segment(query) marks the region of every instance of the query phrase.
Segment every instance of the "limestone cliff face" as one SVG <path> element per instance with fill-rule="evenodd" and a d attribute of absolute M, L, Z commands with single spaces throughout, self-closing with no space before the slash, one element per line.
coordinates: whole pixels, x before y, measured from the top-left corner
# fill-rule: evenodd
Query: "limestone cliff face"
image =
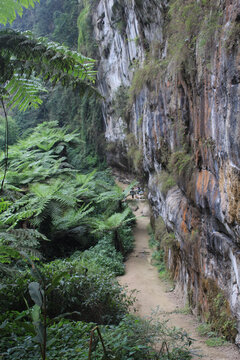
<path fill-rule="evenodd" d="M 211 296 L 215 296 L 213 288 L 221 289 L 229 301 L 231 312 L 238 321 L 238 332 L 240 332 L 240 88 L 240 49 L 239 45 L 240 29 L 240 0 L 216 0 L 215 4 L 220 11 L 210 7 L 204 11 L 217 15 L 213 22 L 213 14 L 207 27 L 204 21 L 200 32 L 185 39 L 178 55 L 173 41 L 175 34 L 168 12 L 171 1 L 145 0 L 100 0 L 96 6 L 93 18 L 95 37 L 100 51 L 99 78 L 100 89 L 105 98 L 104 115 L 106 126 L 106 138 L 109 144 L 108 155 L 109 163 L 143 174 L 147 182 L 149 200 L 155 217 L 161 215 L 170 230 L 175 232 L 177 246 L 168 249 L 168 263 L 176 279 L 184 290 L 185 295 L 198 313 L 211 313 Z M 192 8 L 191 12 L 205 9 L 199 0 L 199 9 Z M 187 0 L 187 4 L 197 3 Z M 123 109 L 119 109 L 118 104 L 122 104 Z M 235 341 L 240 342 L 238 336 Z"/>

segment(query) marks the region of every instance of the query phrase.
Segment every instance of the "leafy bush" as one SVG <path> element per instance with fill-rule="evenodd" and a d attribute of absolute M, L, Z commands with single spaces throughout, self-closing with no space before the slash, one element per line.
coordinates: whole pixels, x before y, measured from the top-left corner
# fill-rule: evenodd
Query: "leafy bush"
<path fill-rule="evenodd" d="M 123 195 L 121 190 L 117 191 L 113 181 L 108 172 L 80 174 L 72 165 L 70 157 L 74 155 L 74 150 L 79 143 L 79 136 L 76 132 L 69 133 L 67 128 L 58 128 L 56 121 L 39 125 L 30 136 L 9 149 L 9 166 L 6 179 L 6 189 L 3 195 L 3 201 L 8 201 L 8 206 L 0 213 L 0 225 L 2 242 L 8 246 L 25 248 L 29 253 L 40 249 L 46 258 L 51 259 L 57 256 L 68 256 L 76 250 L 83 250 L 92 246 L 99 240 L 99 236 L 93 232 L 95 224 L 107 231 L 113 230 L 109 225 L 106 227 L 102 226 L 104 222 L 117 217 L 123 220 L 122 216 L 129 215 L 121 212 L 127 208 L 122 204 Z M 129 251 L 129 245 L 124 241 L 127 249 L 123 254 Z M 125 223 L 118 223 L 119 231 Z M 92 165 L 95 164 L 96 158 L 92 158 Z M 45 242 L 48 239 L 52 240 L 46 246 Z M 2 160 L 2 173 L 4 165 L 4 160 Z"/>
<path fill-rule="evenodd" d="M 81 257 L 70 260 L 57 260 L 47 264 L 43 264 L 40 269 L 41 274 L 46 287 L 54 285 L 52 290 L 47 297 L 47 315 L 51 318 L 57 317 L 64 313 L 69 313 L 69 316 L 76 319 L 87 321 L 92 321 L 105 324 L 110 323 L 118 323 L 128 310 L 133 303 L 133 299 L 125 294 L 124 290 L 113 277 L 109 270 L 114 267 L 114 259 L 110 262 L 103 250 L 100 256 L 102 262 L 104 257 L 110 264 L 109 268 L 106 264 L 101 270 L 100 264 L 92 266 L 93 260 L 86 262 L 83 254 L 83 262 Z M 9 311 L 23 311 L 26 307 L 25 298 L 30 306 L 32 302 L 28 293 L 28 284 L 32 281 L 32 277 L 29 271 L 17 273 L 13 279 L 5 278 L 0 290 L 1 304 L 1 310 L 3 313 Z M 120 261 L 121 257 L 116 255 L 118 262 L 115 267 L 116 271 L 123 271 Z M 54 279 L 62 279 L 58 282 Z M 107 267 L 109 271 L 105 271 Z"/>
<path fill-rule="evenodd" d="M 128 315 L 122 319 L 119 325 L 115 326 L 99 326 L 108 359 L 113 359 L 124 360 L 128 359 L 137 360 L 187 360 L 191 358 L 191 354 L 189 350 L 192 340 L 187 334 L 178 329 L 167 327 L 166 323 L 156 319 L 144 320 Z M 89 344 L 90 332 L 96 325 L 92 323 L 74 322 L 67 320 L 63 320 L 50 326 L 48 330 L 48 335 L 47 358 L 51 359 L 72 360 L 88 360 Z M 39 351 L 37 345 L 31 336 L 14 336 L 14 331 L 9 337 L 1 340 L 1 343 L 4 356 L 4 360 L 24 359 L 39 360 Z M 105 359 L 102 345 L 98 337 L 94 335 L 92 346 L 92 355 L 94 359 L 99 360 Z M 157 343 L 162 347 L 157 350 L 153 346 Z"/>
<path fill-rule="evenodd" d="M 82 263 L 88 268 L 92 269 L 91 270 L 96 268 L 97 272 L 101 267 L 104 272 L 109 272 L 117 276 L 123 275 L 125 271 L 125 267 L 123 263 L 123 257 L 121 253 L 117 252 L 112 243 L 111 237 L 106 236 L 98 242 L 98 244 L 88 250 L 84 251 L 81 258 Z"/>

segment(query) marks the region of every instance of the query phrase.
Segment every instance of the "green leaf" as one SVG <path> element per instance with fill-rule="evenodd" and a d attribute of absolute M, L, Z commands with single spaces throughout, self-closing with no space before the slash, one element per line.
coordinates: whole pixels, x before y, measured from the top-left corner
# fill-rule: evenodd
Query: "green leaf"
<path fill-rule="evenodd" d="M 35 303 L 36 304 L 40 307 L 42 307 L 43 299 L 43 290 L 41 288 L 40 284 L 36 282 L 31 282 L 29 285 L 29 293 L 32 299 Z"/>
<path fill-rule="evenodd" d="M 33 339 L 38 343 L 43 344 L 44 342 L 44 325 L 39 321 L 38 323 L 34 324 L 37 334 L 37 336 Z"/>
<path fill-rule="evenodd" d="M 32 77 L 31 78 L 21 77 L 17 74 L 14 74 L 10 81 L 6 84 L 6 89 L 8 92 L 10 97 L 10 101 L 8 103 L 8 107 L 11 108 L 18 107 L 20 111 L 24 111 L 30 107 L 36 108 L 43 103 L 37 94 L 40 92 L 47 92 L 46 88 L 42 86 L 42 82 L 39 79 Z"/>
<path fill-rule="evenodd" d="M 33 323 L 38 323 L 40 321 L 40 317 L 41 309 L 39 305 L 35 304 L 32 309 L 31 314 L 33 321 Z"/>
<path fill-rule="evenodd" d="M 65 271 L 58 274 L 55 274 L 52 279 L 51 284 L 47 287 L 46 294 L 48 294 L 58 285 L 60 281 L 63 277 L 68 275 L 69 277 L 69 272 L 67 271 Z"/>
<path fill-rule="evenodd" d="M 12 23 L 13 21 L 16 17 L 16 13 L 20 16 L 22 16 L 23 10 L 23 8 L 27 8 L 30 6 L 34 7 L 35 3 L 38 2 L 39 4 L 39 0 L 1 0 L 0 3 L 0 23 L 6 25 L 7 22 Z"/>

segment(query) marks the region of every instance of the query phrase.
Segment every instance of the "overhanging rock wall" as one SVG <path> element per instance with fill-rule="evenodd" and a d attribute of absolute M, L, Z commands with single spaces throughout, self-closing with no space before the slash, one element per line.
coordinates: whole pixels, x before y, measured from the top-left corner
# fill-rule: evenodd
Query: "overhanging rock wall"
<path fill-rule="evenodd" d="M 176 279 L 184 291 L 185 296 L 199 314 L 211 313 L 213 309 L 213 299 L 219 289 L 227 297 L 229 309 L 237 320 L 240 333 L 240 114 L 240 52 L 239 48 L 240 18 L 240 0 L 220 0 L 214 2 L 220 11 L 216 16 L 216 26 L 208 29 L 211 39 L 203 49 L 202 40 L 204 32 L 197 34 L 194 45 L 190 37 L 185 39 L 184 49 L 188 49 L 191 59 L 186 58 L 181 61 L 171 58 L 171 37 L 174 32 L 169 26 L 169 1 L 100 0 L 94 11 L 93 20 L 95 37 L 101 57 L 98 76 L 100 90 L 105 97 L 104 112 L 109 163 L 124 169 L 131 168 L 140 174 L 144 173 L 149 191 L 149 200 L 155 217 L 162 216 L 169 230 L 175 231 L 177 246 L 168 249 L 168 263 Z M 214 13 L 210 6 L 209 13 Z M 240 336 L 235 339 L 240 343 Z M 130 87 L 130 96 L 127 95 Z"/>

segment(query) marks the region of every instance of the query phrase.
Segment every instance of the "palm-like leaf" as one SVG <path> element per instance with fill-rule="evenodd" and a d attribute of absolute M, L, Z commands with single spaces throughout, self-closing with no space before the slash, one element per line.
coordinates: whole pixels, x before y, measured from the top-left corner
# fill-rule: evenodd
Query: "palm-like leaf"
<path fill-rule="evenodd" d="M 87 222 L 88 221 L 84 221 L 84 219 L 86 220 L 89 213 L 93 212 L 94 208 L 94 207 L 89 204 L 83 204 L 77 211 L 73 209 L 67 209 L 60 218 L 60 216 L 54 219 L 53 223 L 54 227 L 58 230 L 64 230 L 73 228 Z"/>
<path fill-rule="evenodd" d="M 24 74 L 28 77 L 34 74 L 34 75 L 42 78 L 46 81 L 51 81 L 54 85 L 58 82 L 65 86 L 71 86 L 80 90 L 93 90 L 89 84 L 95 82 L 96 71 L 94 70 L 95 62 L 94 60 L 87 58 L 75 51 L 72 51 L 66 47 L 53 42 L 49 42 L 46 38 L 36 38 L 29 32 L 23 33 L 11 30 L 5 30 L 0 32 L 0 48 L 12 55 L 12 58 L 5 59 L 7 61 L 6 65 L 13 66 L 16 72 L 18 68 L 20 74 Z M 9 73 L 9 80 L 11 80 L 13 74 Z"/>
<path fill-rule="evenodd" d="M 109 217 L 105 219 L 95 219 L 92 224 L 95 228 L 94 232 L 92 233 L 110 231 L 118 229 L 121 226 L 127 223 L 128 222 L 132 221 L 132 217 L 131 219 L 127 219 L 128 216 L 130 212 L 130 209 L 128 208 L 121 213 L 115 213 Z"/>
<path fill-rule="evenodd" d="M 46 88 L 43 87 L 42 82 L 38 79 L 33 77 L 29 78 L 24 77 L 17 74 L 13 74 L 13 76 L 7 84 L 5 88 L 8 93 L 10 98 L 8 102 L 8 107 L 11 108 L 18 106 L 20 111 L 24 111 L 30 107 L 37 108 L 42 102 L 41 98 L 37 95 L 41 92 L 47 92 Z"/>
<path fill-rule="evenodd" d="M 97 201 L 97 203 L 99 203 L 103 201 L 117 201 L 122 200 L 127 197 L 131 188 L 136 185 L 136 181 L 134 181 L 124 190 L 117 186 L 116 185 L 112 191 L 109 191 L 103 192 L 98 196 Z"/>

